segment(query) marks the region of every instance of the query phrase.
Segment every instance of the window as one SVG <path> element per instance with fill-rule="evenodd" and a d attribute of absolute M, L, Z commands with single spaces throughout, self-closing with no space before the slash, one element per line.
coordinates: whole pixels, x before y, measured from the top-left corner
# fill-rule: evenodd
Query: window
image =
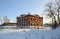
<path fill-rule="evenodd" d="M 34 21 L 36 20 L 34 19 L 33 19 Z"/>
<path fill-rule="evenodd" d="M 28 18 L 24 19 L 26 21 L 24 22 L 28 22 Z"/>
<path fill-rule="evenodd" d="M 37 25 L 38 27 L 38 24 Z"/>
<path fill-rule="evenodd" d="M 21 20 L 18 21 L 21 22 Z"/>
<path fill-rule="evenodd" d="M 35 24 L 34 25 L 35 27 Z"/>
<path fill-rule="evenodd" d="M 28 24 L 25 25 L 28 26 Z"/>
<path fill-rule="evenodd" d="M 21 24 L 20 25 L 21 27 Z"/>
<path fill-rule="evenodd" d="M 32 22 L 31 25 L 32 27 Z"/>
<path fill-rule="evenodd" d="M 31 20 L 32 22 L 32 17 Z"/>
<path fill-rule="evenodd" d="M 23 26 L 23 25 L 24 24 L 20 25 Z"/>
<path fill-rule="evenodd" d="M 24 25 L 25 27 L 25 24 Z"/>
<path fill-rule="evenodd" d="M 25 23 L 25 18 L 24 21 Z"/>
<path fill-rule="evenodd" d="M 23 22 L 23 19 L 22 20 Z"/>
<path fill-rule="evenodd" d="M 21 24 L 20 25 L 21 27 Z"/>
<path fill-rule="evenodd" d="M 38 19 L 37 20 L 38 22 Z"/>

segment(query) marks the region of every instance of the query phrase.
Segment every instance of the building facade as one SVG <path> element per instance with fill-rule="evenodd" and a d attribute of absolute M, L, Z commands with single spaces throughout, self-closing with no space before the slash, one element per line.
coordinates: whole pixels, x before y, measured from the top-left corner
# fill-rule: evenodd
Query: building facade
<path fill-rule="evenodd" d="M 17 18 L 17 26 L 27 26 L 31 27 L 32 26 L 43 26 L 43 17 L 38 16 L 40 15 L 34 14 L 35 15 L 27 14 L 28 15 L 23 14 L 18 17 Z"/>

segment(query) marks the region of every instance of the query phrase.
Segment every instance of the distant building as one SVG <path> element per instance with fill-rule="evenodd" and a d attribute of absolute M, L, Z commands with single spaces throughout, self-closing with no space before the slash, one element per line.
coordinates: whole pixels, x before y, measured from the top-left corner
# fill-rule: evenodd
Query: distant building
<path fill-rule="evenodd" d="M 23 28 L 22 26 L 27 27 L 43 27 L 43 17 L 40 17 L 40 16 L 36 14 L 32 15 L 29 13 L 30 14 L 25 15 L 27 14 L 23 14 L 18 17 L 17 18 L 17 26 L 21 26 Z"/>
<path fill-rule="evenodd" d="M 2 26 L 16 26 L 16 23 L 3 23 Z"/>

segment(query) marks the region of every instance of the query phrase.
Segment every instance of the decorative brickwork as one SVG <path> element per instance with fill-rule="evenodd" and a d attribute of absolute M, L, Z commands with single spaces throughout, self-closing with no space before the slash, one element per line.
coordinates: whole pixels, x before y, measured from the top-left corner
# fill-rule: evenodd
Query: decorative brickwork
<path fill-rule="evenodd" d="M 43 26 L 43 17 L 39 17 L 41 16 L 34 14 L 36 15 L 32 15 L 28 14 L 27 15 L 23 14 L 24 15 L 19 15 L 21 16 L 17 17 L 17 26 Z"/>

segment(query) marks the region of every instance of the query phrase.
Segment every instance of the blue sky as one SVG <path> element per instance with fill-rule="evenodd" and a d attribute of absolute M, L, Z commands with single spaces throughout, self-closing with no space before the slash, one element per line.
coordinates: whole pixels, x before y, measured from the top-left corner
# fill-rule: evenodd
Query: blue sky
<path fill-rule="evenodd" d="M 9 20 L 15 20 L 17 16 L 21 15 L 22 14 L 28 14 L 29 11 L 31 14 L 37 14 L 41 15 L 43 11 L 45 8 L 45 4 L 46 4 L 48 0 L 0 0 L 0 18 L 5 17 L 3 16 L 7 16 L 11 19 Z"/>

